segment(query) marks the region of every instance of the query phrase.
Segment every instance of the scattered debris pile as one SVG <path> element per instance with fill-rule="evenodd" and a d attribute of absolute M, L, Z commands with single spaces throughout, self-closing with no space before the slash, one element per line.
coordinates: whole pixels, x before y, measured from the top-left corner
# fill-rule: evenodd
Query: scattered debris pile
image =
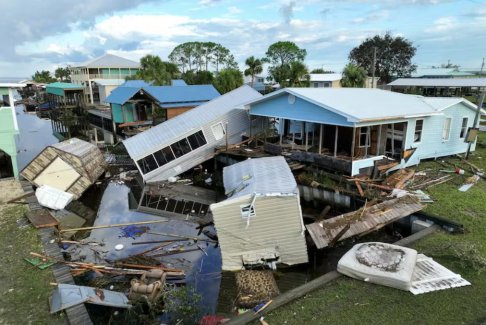
<path fill-rule="evenodd" d="M 415 295 L 435 291 L 470 285 L 471 284 L 459 275 L 452 272 L 430 258 L 412 249 L 386 243 L 372 242 L 357 244 L 340 259 L 337 270 L 341 273 L 354 278 L 369 282 L 383 285 L 411 292 Z"/>

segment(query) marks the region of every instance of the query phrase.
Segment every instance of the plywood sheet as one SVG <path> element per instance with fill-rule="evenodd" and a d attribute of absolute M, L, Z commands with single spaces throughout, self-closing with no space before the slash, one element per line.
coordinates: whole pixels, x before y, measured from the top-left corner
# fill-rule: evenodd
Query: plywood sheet
<path fill-rule="evenodd" d="M 47 185 L 55 188 L 62 191 L 66 191 L 81 175 L 72 167 L 64 161 L 59 157 L 56 157 L 54 161 L 37 176 L 34 181 L 38 186 Z"/>

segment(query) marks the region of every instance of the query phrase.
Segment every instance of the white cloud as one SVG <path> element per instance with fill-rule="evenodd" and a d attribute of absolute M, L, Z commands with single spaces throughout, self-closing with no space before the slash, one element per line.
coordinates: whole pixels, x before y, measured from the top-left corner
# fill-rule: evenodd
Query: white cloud
<path fill-rule="evenodd" d="M 242 10 L 235 6 L 231 6 L 229 7 L 228 8 L 228 14 L 233 15 L 234 15 L 238 14 L 242 12 Z"/>
<path fill-rule="evenodd" d="M 434 21 L 432 27 L 426 29 L 425 31 L 429 33 L 445 32 L 454 29 L 458 26 L 458 23 L 455 17 L 443 17 Z"/>

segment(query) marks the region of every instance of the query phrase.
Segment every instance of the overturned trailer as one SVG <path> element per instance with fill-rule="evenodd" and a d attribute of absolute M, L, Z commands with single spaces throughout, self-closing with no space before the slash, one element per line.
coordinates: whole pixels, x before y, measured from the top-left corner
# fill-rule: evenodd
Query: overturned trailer
<path fill-rule="evenodd" d="M 79 198 L 87 188 L 91 186 L 101 175 L 104 171 L 105 162 L 103 155 L 97 146 L 85 141 L 75 138 L 70 139 L 47 147 L 37 156 L 21 171 L 21 175 L 35 186 L 39 187 L 46 185 L 67 193 L 71 193 L 75 200 Z"/>
<path fill-rule="evenodd" d="M 305 232 L 300 204 L 299 190 L 293 175 L 286 161 L 282 156 L 251 159 L 223 168 L 223 177 L 225 189 L 228 199 L 210 206 L 221 249 L 223 270 L 239 270 L 246 266 L 250 266 L 271 263 L 280 263 L 291 265 L 308 262 L 307 248 L 304 234 Z"/>
<path fill-rule="evenodd" d="M 145 181 L 149 183 L 167 180 L 169 178 L 180 174 L 212 158 L 215 154 L 215 149 L 225 144 L 235 144 L 241 142 L 243 136 L 249 136 L 251 127 L 255 130 L 262 125 L 260 118 L 251 119 L 243 105 L 247 102 L 263 96 L 249 86 L 242 86 L 193 109 L 164 122 L 144 132 L 123 141 L 130 156 L 135 162 Z"/>

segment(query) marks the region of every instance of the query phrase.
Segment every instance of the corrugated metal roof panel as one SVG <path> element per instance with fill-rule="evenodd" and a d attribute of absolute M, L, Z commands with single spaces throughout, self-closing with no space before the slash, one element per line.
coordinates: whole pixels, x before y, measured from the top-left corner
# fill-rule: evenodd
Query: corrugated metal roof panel
<path fill-rule="evenodd" d="M 47 84 L 47 89 L 52 88 L 57 88 L 67 90 L 83 90 L 84 88 L 85 87 L 77 84 L 68 83 L 64 82 L 55 82 L 53 83 Z"/>
<path fill-rule="evenodd" d="M 76 67 L 99 68 L 139 68 L 140 66 L 139 62 L 134 61 L 121 57 L 111 54 L 105 54 L 105 55 L 98 57 L 86 62 L 73 66 Z"/>
<path fill-rule="evenodd" d="M 174 86 L 187 86 L 187 83 L 182 79 L 173 79 L 175 80 L 171 80 L 171 85 Z"/>
<path fill-rule="evenodd" d="M 94 82 L 99 85 L 104 86 L 119 86 L 125 82 L 123 79 L 93 79 L 93 83 Z"/>
<path fill-rule="evenodd" d="M 77 138 L 71 138 L 71 139 L 51 145 L 51 147 L 53 147 L 63 151 L 66 152 L 70 153 L 78 157 L 82 157 L 94 149 L 99 150 L 96 146 L 88 142 L 81 140 Z"/>
<path fill-rule="evenodd" d="M 195 106 L 199 106 L 209 101 L 196 101 L 194 102 L 185 102 L 177 103 L 165 104 L 161 104 L 161 107 L 164 108 L 175 108 L 182 107 Z"/>
<path fill-rule="evenodd" d="M 390 86 L 408 86 L 431 87 L 486 87 L 486 78 L 400 78 L 388 84 Z"/>
<path fill-rule="evenodd" d="M 227 93 L 162 123 L 150 129 L 123 141 L 124 144 L 131 158 L 136 160 L 152 152 L 160 149 L 173 142 L 175 138 L 180 136 L 193 129 L 200 128 L 205 124 L 210 122 L 251 100 L 262 97 L 262 95 L 248 86 L 243 86 Z"/>
<path fill-rule="evenodd" d="M 140 89 L 139 87 L 125 87 L 122 86 L 115 88 L 106 99 L 106 102 L 109 103 L 122 105 L 127 102 L 130 98 L 134 96 Z"/>
<path fill-rule="evenodd" d="M 166 103 L 185 102 L 204 101 L 208 101 L 220 96 L 219 92 L 215 89 L 213 85 L 192 85 L 183 87 L 179 86 L 150 86 L 142 88 L 155 98 L 162 104 Z"/>
<path fill-rule="evenodd" d="M 122 85 L 121 83 L 120 87 L 131 87 L 140 88 L 144 87 L 151 86 L 151 83 L 147 82 L 143 80 L 126 80 Z"/>
<path fill-rule="evenodd" d="M 410 116 L 424 115 L 423 116 L 436 114 L 436 110 L 425 102 L 422 96 L 413 95 L 409 95 L 377 89 L 355 88 L 286 88 L 267 95 L 262 98 L 249 103 L 250 106 L 257 103 L 265 101 L 277 96 L 281 96 L 285 93 L 296 96 L 316 105 L 347 118 L 351 122 L 365 122 L 371 120 L 377 120 L 403 118 Z M 303 113 L 302 120 L 306 120 L 306 116 Z"/>
<path fill-rule="evenodd" d="M 410 291 L 415 295 L 435 291 L 458 287 L 470 285 L 472 284 L 461 277 L 461 275 L 454 273 L 448 269 L 433 260 L 433 259 L 422 254 L 418 254 L 414 271 L 413 273 Z"/>
<path fill-rule="evenodd" d="M 223 168 L 223 180 L 226 194 L 232 199 L 254 193 L 263 195 L 280 194 L 298 194 L 298 188 L 294 177 L 285 159 L 281 156 L 269 157 L 253 159 L 249 159 L 245 161 Z"/>

